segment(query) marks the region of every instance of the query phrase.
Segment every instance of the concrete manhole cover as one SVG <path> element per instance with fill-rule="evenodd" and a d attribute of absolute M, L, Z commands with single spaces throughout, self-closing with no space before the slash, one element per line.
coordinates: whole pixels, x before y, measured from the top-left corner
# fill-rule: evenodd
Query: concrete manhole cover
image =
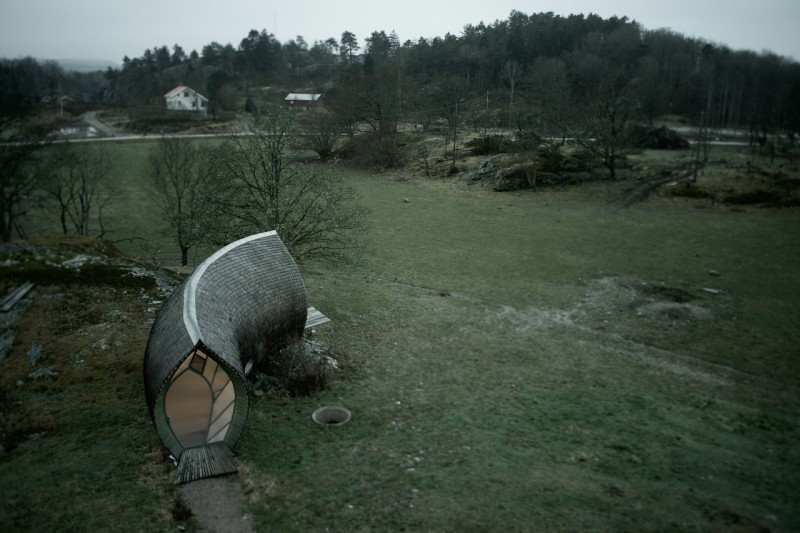
<path fill-rule="evenodd" d="M 351 417 L 350 411 L 342 407 L 326 406 L 315 410 L 312 415 L 312 419 L 318 424 L 328 426 L 336 426 L 345 424 L 350 421 Z"/>

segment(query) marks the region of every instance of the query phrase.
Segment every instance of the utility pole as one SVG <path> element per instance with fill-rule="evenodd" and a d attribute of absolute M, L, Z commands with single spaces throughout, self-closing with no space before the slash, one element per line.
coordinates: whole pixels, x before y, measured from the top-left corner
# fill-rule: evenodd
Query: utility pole
<path fill-rule="evenodd" d="M 453 125 L 454 129 L 453 134 L 453 147 L 452 166 L 454 169 L 456 161 L 456 149 L 457 135 L 458 113 L 458 102 L 456 102 L 455 107 L 454 120 Z"/>
<path fill-rule="evenodd" d="M 486 138 L 487 134 L 487 130 L 489 118 L 489 92 L 488 88 L 486 92 L 485 111 L 485 116 L 483 121 L 484 125 L 484 138 Z"/>

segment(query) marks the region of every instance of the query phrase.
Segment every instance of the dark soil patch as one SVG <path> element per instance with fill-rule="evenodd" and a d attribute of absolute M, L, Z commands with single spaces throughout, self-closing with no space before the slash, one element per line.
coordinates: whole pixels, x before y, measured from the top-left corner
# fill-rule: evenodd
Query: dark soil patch
<path fill-rule="evenodd" d="M 240 486 L 225 478 L 216 477 L 194 481 L 181 486 L 182 495 L 196 520 L 209 531 L 222 532 L 241 532 L 245 533 L 254 531 L 250 517 L 242 512 L 242 495 Z"/>
<path fill-rule="evenodd" d="M 179 523 L 187 520 L 193 516 L 193 512 L 186 504 L 181 498 L 174 500 L 172 509 L 171 510 L 172 515 L 175 521 Z"/>
<path fill-rule="evenodd" d="M 680 288 L 657 286 L 649 286 L 643 291 L 645 292 L 660 297 L 661 299 L 678 303 L 686 303 L 697 299 L 694 295 Z"/>
<path fill-rule="evenodd" d="M 724 203 L 731 205 L 759 205 L 763 204 L 774 205 L 782 203 L 783 198 L 781 194 L 775 191 L 769 191 L 760 189 L 758 190 L 728 195 L 723 199 Z"/>
<path fill-rule="evenodd" d="M 671 188 L 666 191 L 671 196 L 698 199 L 702 199 L 711 197 L 710 193 L 703 189 L 689 183 Z"/>

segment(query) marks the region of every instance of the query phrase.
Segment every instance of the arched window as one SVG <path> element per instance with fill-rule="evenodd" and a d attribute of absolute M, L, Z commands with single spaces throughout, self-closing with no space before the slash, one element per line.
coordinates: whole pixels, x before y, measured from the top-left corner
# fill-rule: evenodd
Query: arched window
<path fill-rule="evenodd" d="M 195 350 L 179 367 L 169 385 L 165 399 L 165 410 L 170 427 L 175 436 L 184 448 L 190 448 L 224 440 L 233 417 L 235 396 L 234 385 L 224 367 L 200 350 Z"/>

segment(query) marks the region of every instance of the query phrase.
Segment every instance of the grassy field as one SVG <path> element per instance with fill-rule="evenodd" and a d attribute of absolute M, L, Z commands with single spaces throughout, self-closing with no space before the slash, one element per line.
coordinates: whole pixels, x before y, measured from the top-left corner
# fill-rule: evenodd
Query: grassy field
<path fill-rule="evenodd" d="M 795 531 L 800 529 L 800 428 L 800 348 L 800 214 L 794 209 L 703 207 L 681 200 L 653 199 L 624 209 L 618 199 L 625 184 L 592 184 L 566 189 L 495 194 L 467 181 L 419 182 L 397 173 L 350 172 L 347 179 L 373 211 L 368 252 L 359 264 L 337 268 L 303 265 L 310 303 L 334 319 L 315 334 L 338 354 L 339 367 L 326 391 L 312 398 L 253 397 L 248 427 L 237 450 L 247 469 L 227 481 L 232 490 L 245 492 L 244 508 L 261 531 L 354 530 L 407 531 Z M 67 529 L 95 529 L 117 523 L 118 500 L 126 507 L 118 519 L 138 530 L 174 528 L 175 494 L 168 469 L 160 465 L 141 390 L 140 365 L 147 334 L 146 310 L 126 302 L 119 289 L 103 298 L 132 320 L 117 337 L 123 369 L 42 392 L 34 401 L 47 403 L 48 417 L 68 416 L 69 426 L 9 451 L 0 460 L 0 480 L 7 519 L 18 529 L 60 529 L 59 513 L 68 513 Z M 145 143 L 119 145 L 121 199 L 109 220 L 110 238 L 145 237 L 118 243 L 124 252 L 144 256 L 176 254 L 159 234 L 139 180 Z M 339 428 L 313 424 L 310 413 L 321 405 L 343 405 L 352 411 L 353 421 Z M 14 390 L 15 375 L 8 371 L 2 382 L 4 398 L 32 402 L 36 393 Z M 107 386 L 112 397 L 94 417 L 74 405 L 83 396 L 100 400 Z M 114 366 L 113 353 L 105 356 L 97 372 Z M 23 354 L 34 335 L 23 336 Z"/>
<path fill-rule="evenodd" d="M 798 252 L 797 212 L 707 210 L 648 204 L 626 209 L 616 207 L 607 189 L 502 195 L 440 193 L 386 177 L 362 176 L 352 178 L 375 212 L 371 252 L 362 266 L 334 272 L 309 269 L 307 281 L 312 302 L 335 319 L 319 333 L 338 348 L 346 365 L 341 379 L 319 398 L 289 402 L 259 401 L 241 451 L 269 488 L 251 507 L 265 530 L 318 527 L 426 530 L 744 530 L 797 528 L 798 448 Z M 309 412 L 322 404 L 342 404 L 353 411 L 353 422 L 341 428 L 321 429 L 309 423 Z"/>

